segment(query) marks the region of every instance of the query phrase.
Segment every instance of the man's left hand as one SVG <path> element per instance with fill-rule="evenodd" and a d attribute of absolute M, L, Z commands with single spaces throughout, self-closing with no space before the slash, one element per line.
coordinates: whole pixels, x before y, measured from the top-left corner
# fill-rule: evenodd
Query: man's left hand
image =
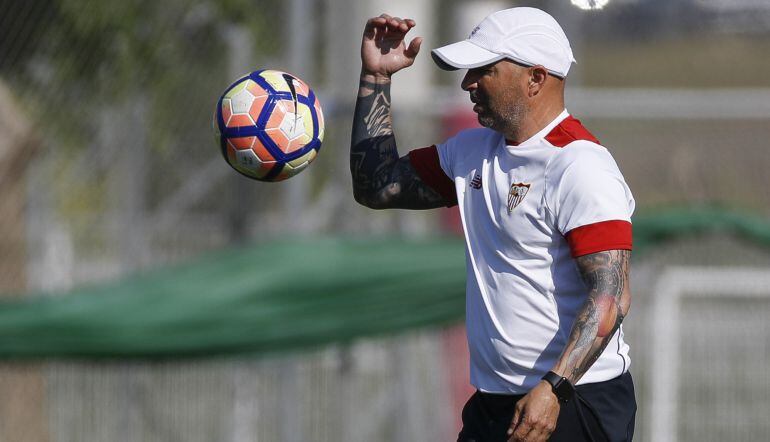
<path fill-rule="evenodd" d="M 513 418 L 508 433 L 508 442 L 535 442 L 546 441 L 555 428 L 560 409 L 560 404 L 549 383 L 541 380 L 530 392 L 517 402 Z"/>

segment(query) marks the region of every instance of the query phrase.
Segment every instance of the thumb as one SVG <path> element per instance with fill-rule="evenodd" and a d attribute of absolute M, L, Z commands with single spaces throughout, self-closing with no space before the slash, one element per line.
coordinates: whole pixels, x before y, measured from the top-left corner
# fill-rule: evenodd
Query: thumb
<path fill-rule="evenodd" d="M 412 59 L 416 57 L 419 52 L 420 48 L 423 38 L 421 37 L 415 37 L 409 44 L 407 48 L 404 52 L 404 55 Z"/>

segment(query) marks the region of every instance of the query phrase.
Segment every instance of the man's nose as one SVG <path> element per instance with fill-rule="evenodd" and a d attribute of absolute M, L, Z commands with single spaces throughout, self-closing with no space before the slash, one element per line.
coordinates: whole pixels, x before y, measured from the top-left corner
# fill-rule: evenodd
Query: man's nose
<path fill-rule="evenodd" d="M 475 75 L 472 75 L 471 71 L 469 70 L 464 77 L 461 83 L 461 88 L 466 91 L 471 91 L 477 89 L 477 80 Z"/>

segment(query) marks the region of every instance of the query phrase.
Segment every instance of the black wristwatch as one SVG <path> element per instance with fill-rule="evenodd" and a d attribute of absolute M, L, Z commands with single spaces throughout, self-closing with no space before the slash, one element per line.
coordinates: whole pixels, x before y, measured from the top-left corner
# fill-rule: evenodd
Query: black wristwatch
<path fill-rule="evenodd" d="M 565 378 L 551 371 L 550 371 L 541 378 L 550 384 L 555 395 L 556 395 L 560 402 L 565 403 L 569 402 L 574 397 L 575 391 L 575 387 Z"/>

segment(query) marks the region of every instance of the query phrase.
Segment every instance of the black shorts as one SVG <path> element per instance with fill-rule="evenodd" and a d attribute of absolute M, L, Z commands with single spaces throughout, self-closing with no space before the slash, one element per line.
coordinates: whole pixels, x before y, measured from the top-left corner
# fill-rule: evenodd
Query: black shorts
<path fill-rule="evenodd" d="M 576 386 L 576 398 L 561 406 L 556 428 L 548 440 L 553 442 L 610 441 L 631 441 L 633 437 L 636 407 L 633 382 L 629 372 L 609 381 Z M 513 417 L 515 404 L 524 395 L 505 395 L 477 392 L 468 401 L 462 411 L 463 427 L 458 438 L 458 442 L 503 442 L 507 440 L 506 434 Z"/>

